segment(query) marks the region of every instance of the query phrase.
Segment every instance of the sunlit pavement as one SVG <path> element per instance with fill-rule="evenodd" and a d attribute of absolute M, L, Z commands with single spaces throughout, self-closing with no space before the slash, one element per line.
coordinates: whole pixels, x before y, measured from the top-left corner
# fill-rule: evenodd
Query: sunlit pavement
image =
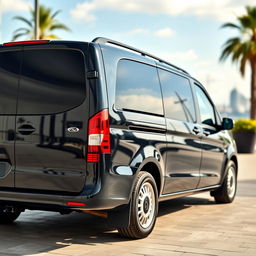
<path fill-rule="evenodd" d="M 23 213 L 16 223 L 10 226 L 0 226 L 0 256 L 21 255 L 54 256 L 88 255 L 92 256 L 119 255 L 123 256 L 130 255 L 179 255 L 198 256 L 202 255 L 245 256 L 256 256 L 256 155 L 239 155 L 239 184 L 237 198 L 232 204 L 224 205 L 217 205 L 211 197 L 206 193 L 180 199 L 171 200 L 160 204 L 160 211 L 156 226 L 153 232 L 147 239 L 131 241 L 119 237 L 116 231 L 108 229 L 105 220 L 91 215 L 74 213 L 70 215 L 61 216 L 60 214 L 37 211 L 27 211 Z"/>

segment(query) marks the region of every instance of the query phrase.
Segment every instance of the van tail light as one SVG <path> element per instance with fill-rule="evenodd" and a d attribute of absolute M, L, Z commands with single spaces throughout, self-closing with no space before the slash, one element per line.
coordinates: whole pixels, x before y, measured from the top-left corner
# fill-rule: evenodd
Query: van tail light
<path fill-rule="evenodd" d="M 111 152 L 110 145 L 110 135 L 109 118 L 109 114 L 107 109 L 104 109 L 90 118 L 89 122 L 88 131 L 88 147 L 87 162 L 99 162 L 100 160 L 100 154 L 103 153 L 109 153 Z"/>

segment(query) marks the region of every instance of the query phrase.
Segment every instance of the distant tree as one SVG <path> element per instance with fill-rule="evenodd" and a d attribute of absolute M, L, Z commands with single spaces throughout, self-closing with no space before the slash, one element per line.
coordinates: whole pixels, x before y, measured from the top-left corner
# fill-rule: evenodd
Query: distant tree
<path fill-rule="evenodd" d="M 250 66 L 251 70 L 251 104 L 250 115 L 251 119 L 256 119 L 256 6 L 252 7 L 246 6 L 246 14 L 241 16 L 237 17 L 237 23 L 227 23 L 223 24 L 222 28 L 229 28 L 236 29 L 239 33 L 239 37 L 234 37 L 226 41 L 226 42 L 223 46 L 222 52 L 220 58 L 221 62 L 225 60 L 229 57 L 231 57 L 232 61 L 239 64 L 240 68 L 241 75 L 244 76 L 247 62 Z"/>
<path fill-rule="evenodd" d="M 61 23 L 57 20 L 55 18 L 60 12 L 60 10 L 53 12 L 53 10 L 42 5 L 40 5 L 39 8 L 39 39 L 60 39 L 55 33 L 54 35 L 55 30 L 59 30 L 60 29 L 68 31 L 70 31 L 70 30 L 65 24 Z M 22 27 L 17 29 L 14 31 L 12 40 L 14 41 L 21 37 L 26 37 L 26 39 L 34 39 L 35 14 L 34 10 L 31 9 L 30 12 L 31 18 L 27 19 L 21 16 L 15 16 L 14 19 L 23 22 L 26 26 L 27 27 Z"/>

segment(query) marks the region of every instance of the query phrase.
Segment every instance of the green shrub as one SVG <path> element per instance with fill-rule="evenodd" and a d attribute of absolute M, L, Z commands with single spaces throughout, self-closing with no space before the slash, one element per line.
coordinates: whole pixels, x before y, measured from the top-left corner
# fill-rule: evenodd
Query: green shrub
<path fill-rule="evenodd" d="M 242 131 L 256 133 L 256 120 L 246 119 L 241 119 L 236 121 L 235 122 L 234 127 L 232 131 L 233 132 L 244 132 Z"/>

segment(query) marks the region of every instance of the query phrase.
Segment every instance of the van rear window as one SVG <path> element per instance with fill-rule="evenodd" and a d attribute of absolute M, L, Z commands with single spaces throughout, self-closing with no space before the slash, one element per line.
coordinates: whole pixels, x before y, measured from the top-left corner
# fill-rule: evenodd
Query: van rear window
<path fill-rule="evenodd" d="M 52 114 L 66 111 L 79 105 L 82 103 L 85 97 L 85 72 L 84 55 L 79 50 L 61 49 L 34 49 L 32 50 L 24 50 L 20 80 L 20 85 L 18 101 L 18 114 Z"/>
<path fill-rule="evenodd" d="M 20 66 L 21 55 L 22 51 L 3 51 L 5 52 L 0 52 L 0 115 L 12 115 L 16 114 L 16 104 L 18 88 L 18 81 Z"/>

